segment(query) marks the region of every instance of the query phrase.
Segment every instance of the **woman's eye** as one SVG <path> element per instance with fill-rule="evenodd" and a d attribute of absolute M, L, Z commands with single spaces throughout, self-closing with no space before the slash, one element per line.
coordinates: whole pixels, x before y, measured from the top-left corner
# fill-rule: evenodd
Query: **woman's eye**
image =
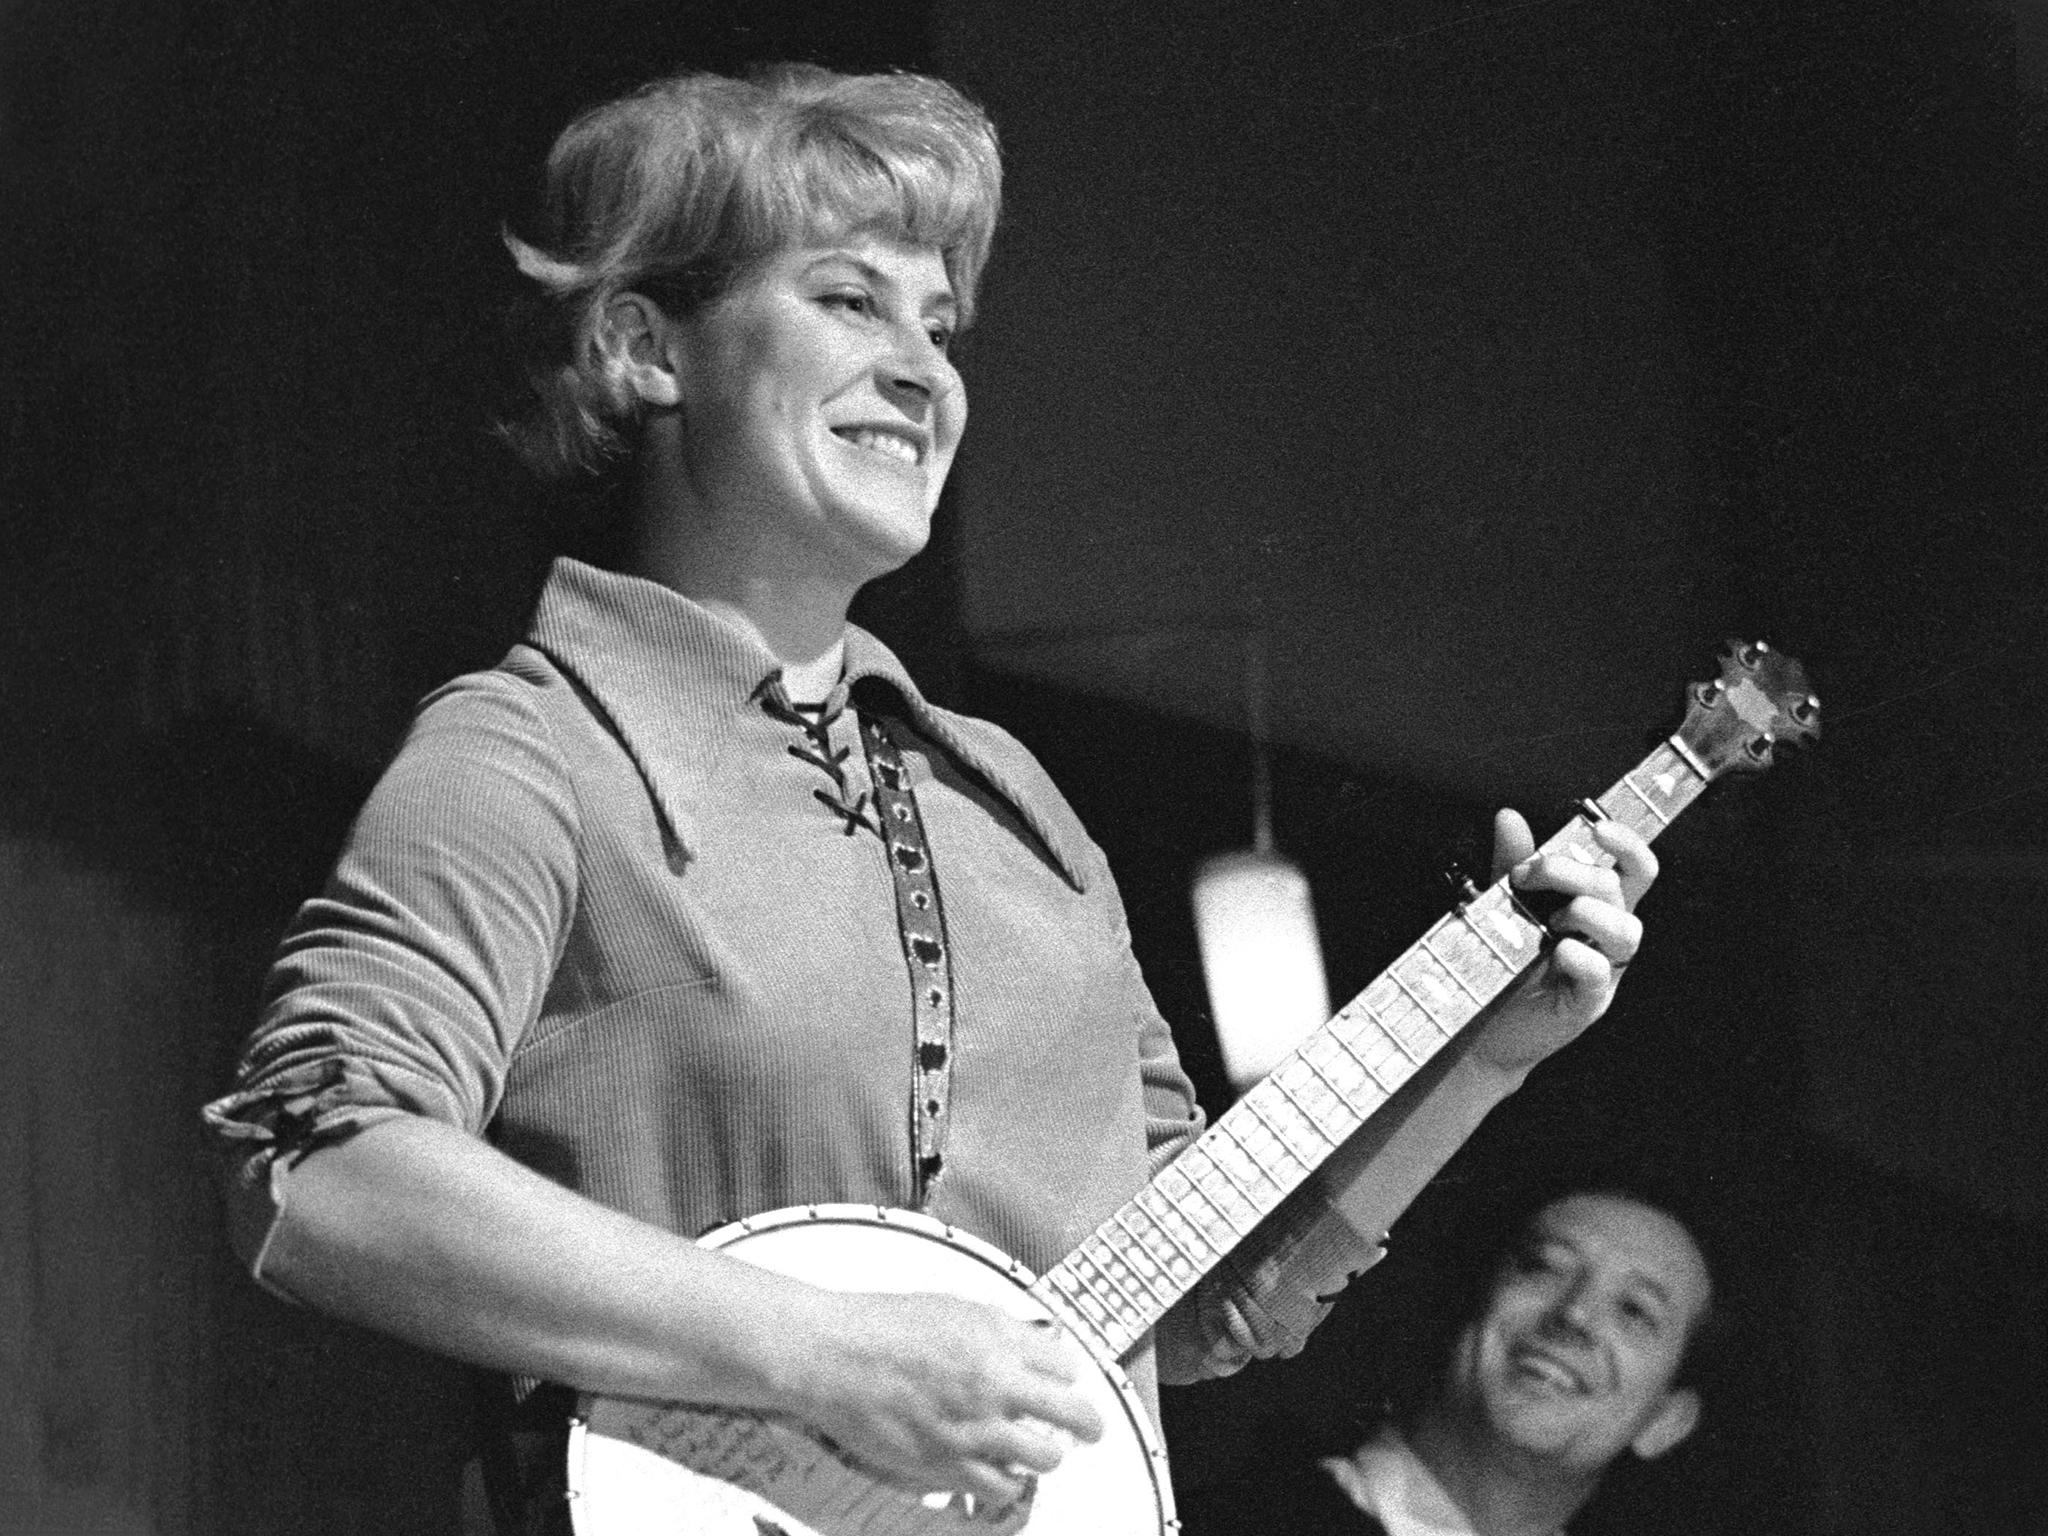
<path fill-rule="evenodd" d="M 872 300 L 867 294 L 856 291 L 836 291 L 822 295 L 822 302 L 829 307 L 841 308 L 850 313 L 862 315 L 870 313 L 873 307 Z"/>
<path fill-rule="evenodd" d="M 928 334 L 933 345 L 940 352 L 948 352 L 955 334 L 952 327 L 944 325 L 934 325 L 929 328 Z"/>

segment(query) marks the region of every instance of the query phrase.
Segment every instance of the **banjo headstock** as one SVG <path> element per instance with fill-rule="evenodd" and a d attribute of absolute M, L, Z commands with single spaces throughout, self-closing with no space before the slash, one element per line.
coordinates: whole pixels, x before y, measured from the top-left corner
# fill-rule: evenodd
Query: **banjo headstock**
<path fill-rule="evenodd" d="M 1777 743 L 1799 744 L 1819 735 L 1819 701 L 1811 692 L 1801 663 L 1759 641 L 1732 641 L 1722 659 L 1719 679 L 1688 686 L 1686 718 L 1676 734 L 1710 779 L 1730 770 L 1758 771 L 1768 766 Z"/>

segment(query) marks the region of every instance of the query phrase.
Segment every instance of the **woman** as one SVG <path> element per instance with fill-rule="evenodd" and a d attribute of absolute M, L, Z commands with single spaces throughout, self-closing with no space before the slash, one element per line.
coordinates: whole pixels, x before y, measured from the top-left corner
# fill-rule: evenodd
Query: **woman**
<path fill-rule="evenodd" d="M 1196 1135 L 1202 1117 L 1142 981 L 1104 860 L 1028 753 L 995 727 L 930 707 L 885 648 L 845 620 L 854 593 L 922 548 L 967 412 L 948 343 L 970 319 L 1000 200 L 995 136 L 978 110 L 938 81 L 784 67 L 749 83 L 697 75 L 662 81 L 573 123 L 548 160 L 548 230 L 513 253 L 543 294 L 534 412 L 516 438 L 546 472 L 613 476 L 629 512 L 632 550 L 619 572 L 559 561 L 524 642 L 497 668 L 438 691 L 365 808 L 331 882 L 287 937 L 235 1090 L 208 1113 L 234 1168 L 233 1231 L 257 1278 L 284 1295 L 531 1383 L 790 1413 L 893 1480 L 1004 1503 L 1099 1425 L 1059 1341 L 965 1300 L 835 1293 L 766 1273 L 689 1240 L 718 1221 L 793 1204 L 844 1200 L 920 1208 L 1046 1269 Z M 1603 829 L 1617 872 L 1530 862 L 1523 884 L 1560 893 L 1563 941 L 1506 1006 L 1388 1105 L 1329 1171 L 1185 1301 L 1158 1330 L 1157 1365 L 1187 1380 L 1299 1347 L 1335 1289 L 1376 1255 L 1378 1235 L 1497 1099 L 1603 1010 L 1641 931 L 1628 910 L 1655 873 L 1639 839 Z M 1156 1365 L 1150 1340 L 1127 1363 L 1149 1399 Z M 1528 830 L 1507 816 L 1501 857 L 1526 859 Z"/>

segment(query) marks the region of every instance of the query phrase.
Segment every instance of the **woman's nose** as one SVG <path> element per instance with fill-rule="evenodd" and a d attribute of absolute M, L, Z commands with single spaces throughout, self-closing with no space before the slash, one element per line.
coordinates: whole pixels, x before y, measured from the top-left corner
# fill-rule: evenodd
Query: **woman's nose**
<path fill-rule="evenodd" d="M 949 391 L 957 377 L 945 349 L 920 325 L 898 331 L 896 343 L 882 362 L 878 372 L 884 392 L 901 405 L 915 399 L 928 406 Z"/>
<path fill-rule="evenodd" d="M 885 398 L 920 422 L 931 408 L 939 393 L 938 387 L 928 372 L 900 366 L 886 366 L 879 374 L 879 386 Z"/>

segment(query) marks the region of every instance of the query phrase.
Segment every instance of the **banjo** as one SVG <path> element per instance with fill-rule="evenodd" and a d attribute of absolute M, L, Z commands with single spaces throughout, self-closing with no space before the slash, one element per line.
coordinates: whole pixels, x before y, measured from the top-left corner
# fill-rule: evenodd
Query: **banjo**
<path fill-rule="evenodd" d="M 575 1536 L 970 1536 L 1169 1536 L 1178 1530 L 1162 1442 L 1118 1360 L 1448 1041 L 1540 958 L 1548 935 L 1501 878 L 1482 891 L 1468 883 L 1452 910 L 1050 1271 L 1038 1277 L 988 1243 L 917 1213 L 868 1205 L 791 1207 L 724 1225 L 700 1239 L 706 1246 L 804 1281 L 846 1290 L 951 1293 L 1066 1332 L 1096 1367 L 1080 1384 L 1106 1426 L 1098 1443 L 1072 1445 L 1058 1469 L 1035 1480 L 1027 1497 L 1005 1510 L 978 1509 L 965 1494 L 918 1495 L 877 1479 L 794 1420 L 693 1404 L 585 1396 L 570 1427 L 567 1480 Z M 1798 663 L 1758 642 L 1730 644 L 1716 681 L 1689 686 L 1685 722 L 1597 801 L 1589 801 L 1540 851 L 1610 864 L 1589 831 L 1595 819 L 1613 819 L 1652 839 L 1724 771 L 1767 767 L 1774 743 L 1816 736 L 1819 710 Z"/>

